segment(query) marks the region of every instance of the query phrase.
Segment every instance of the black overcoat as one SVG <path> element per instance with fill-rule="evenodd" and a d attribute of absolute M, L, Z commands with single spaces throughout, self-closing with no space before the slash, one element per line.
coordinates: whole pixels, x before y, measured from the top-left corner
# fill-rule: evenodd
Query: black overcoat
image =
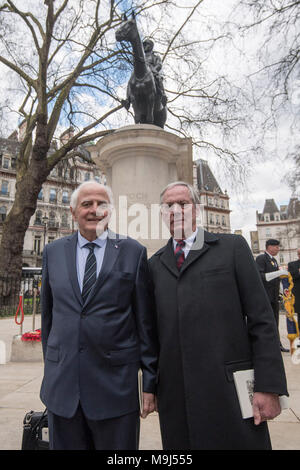
<path fill-rule="evenodd" d="M 300 260 L 299 260 L 288 263 L 288 270 L 291 274 L 293 278 L 293 280 L 294 286 L 292 291 L 295 297 L 295 302 L 294 307 L 295 311 L 298 315 L 298 318 L 300 318 L 300 271 L 299 273 L 300 267 Z"/>
<path fill-rule="evenodd" d="M 266 422 L 255 427 L 253 418 L 242 420 L 232 375 L 233 371 L 255 367 L 256 391 L 287 394 L 286 381 L 276 323 L 256 265 L 247 243 L 242 236 L 205 233 L 204 246 L 200 249 L 190 251 L 179 273 L 174 258 L 172 239 L 149 260 L 156 302 L 160 347 L 158 389 L 158 403 L 163 445 L 165 449 L 266 449 L 271 446 Z"/>

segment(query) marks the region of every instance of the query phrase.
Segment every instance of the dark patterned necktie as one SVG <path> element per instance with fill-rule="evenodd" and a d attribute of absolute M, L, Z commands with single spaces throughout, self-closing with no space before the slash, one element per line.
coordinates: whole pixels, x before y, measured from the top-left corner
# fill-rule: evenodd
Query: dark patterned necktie
<path fill-rule="evenodd" d="M 184 253 L 183 249 L 185 245 L 185 241 L 182 240 L 182 241 L 177 242 L 177 243 L 174 254 L 175 254 L 175 257 L 178 270 L 180 270 L 183 263 L 185 259 Z"/>
<path fill-rule="evenodd" d="M 273 262 L 273 264 L 277 269 L 278 267 L 278 265 L 276 259 L 273 257 L 271 258 Z"/>
<path fill-rule="evenodd" d="M 96 273 L 96 267 L 97 267 L 95 254 L 94 253 L 95 244 L 93 243 L 88 243 L 84 246 L 89 249 L 89 253 L 86 261 L 84 277 L 83 283 L 82 294 L 83 301 L 85 302 L 88 296 L 96 281 L 97 274 Z"/>

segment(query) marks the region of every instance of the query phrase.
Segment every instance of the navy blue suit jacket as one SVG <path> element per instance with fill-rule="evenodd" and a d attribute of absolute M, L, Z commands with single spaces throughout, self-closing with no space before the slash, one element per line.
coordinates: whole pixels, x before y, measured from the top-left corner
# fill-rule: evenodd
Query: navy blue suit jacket
<path fill-rule="evenodd" d="M 55 241 L 45 247 L 43 257 L 42 289 L 41 293 L 42 305 L 42 342 L 45 366 L 41 392 L 41 401 L 55 414 L 68 418 L 73 416 L 77 408 L 79 401 L 87 417 L 94 420 L 113 418 L 138 410 L 138 394 L 137 377 L 139 367 L 143 369 L 143 383 L 145 392 L 155 392 L 157 356 L 155 320 L 150 288 L 146 249 L 136 241 L 129 238 L 113 238 L 111 232 L 108 238 L 101 270 L 95 285 L 85 303 L 83 302 L 77 279 L 76 258 L 77 233 Z"/>

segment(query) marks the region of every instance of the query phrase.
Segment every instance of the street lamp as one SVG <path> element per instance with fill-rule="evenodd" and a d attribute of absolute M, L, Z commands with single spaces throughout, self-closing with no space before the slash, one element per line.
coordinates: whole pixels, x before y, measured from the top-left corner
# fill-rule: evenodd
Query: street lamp
<path fill-rule="evenodd" d="M 43 249 L 44 249 L 46 242 L 46 236 L 47 228 L 47 224 L 49 220 L 48 216 L 46 214 L 42 219 L 42 220 L 44 227 L 44 234 L 43 245 Z"/>

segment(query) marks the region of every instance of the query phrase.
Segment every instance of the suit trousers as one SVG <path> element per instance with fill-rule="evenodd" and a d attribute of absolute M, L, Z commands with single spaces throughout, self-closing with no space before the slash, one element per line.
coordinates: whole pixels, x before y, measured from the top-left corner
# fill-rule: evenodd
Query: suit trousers
<path fill-rule="evenodd" d="M 49 440 L 49 446 L 51 450 L 138 450 L 139 442 L 140 420 L 138 411 L 119 417 L 97 421 L 86 418 L 79 403 L 78 409 L 72 418 L 66 418 L 56 415 L 48 410 Z"/>
<path fill-rule="evenodd" d="M 279 301 L 277 300 L 273 301 L 271 301 L 271 304 L 275 319 L 277 326 L 278 328 L 279 322 Z"/>

